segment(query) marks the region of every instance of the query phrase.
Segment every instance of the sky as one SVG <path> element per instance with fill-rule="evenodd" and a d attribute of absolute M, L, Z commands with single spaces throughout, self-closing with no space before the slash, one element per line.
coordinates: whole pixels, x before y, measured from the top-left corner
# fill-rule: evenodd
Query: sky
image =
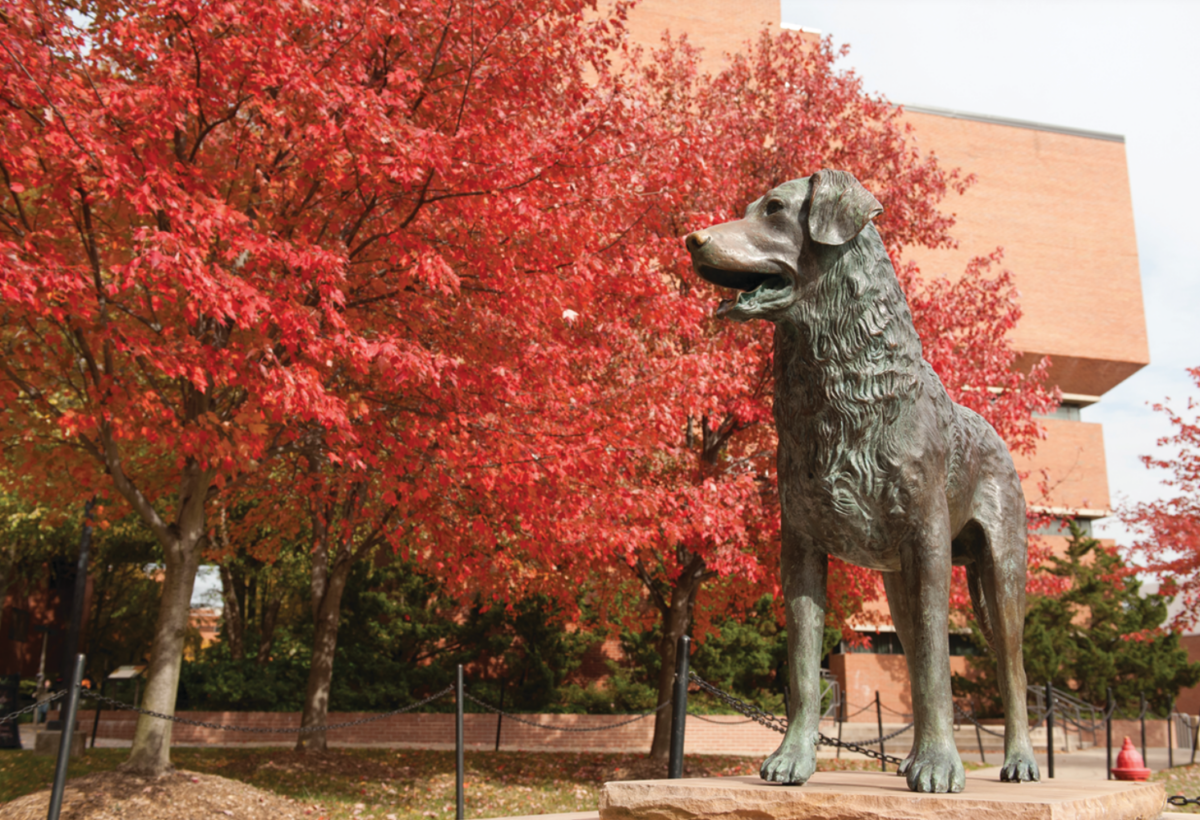
<path fill-rule="evenodd" d="M 881 94 L 894 103 L 942 108 L 1125 135 L 1150 349 L 1151 364 L 1083 411 L 1083 421 L 1103 423 L 1112 505 L 1162 498 L 1161 476 L 1142 467 L 1138 456 L 1160 452 L 1155 441 L 1172 430 L 1147 404 L 1167 398 L 1182 410 L 1188 396 L 1200 397 L 1184 368 L 1200 365 L 1200 168 L 1195 153 L 1200 128 L 1200 3 L 1193 0 L 1122 2 L 1087 0 L 782 0 L 782 22 L 820 31 L 852 49 L 840 65 L 863 77 L 865 92 Z M 1098 521 L 1097 533 L 1128 545 L 1132 537 L 1117 519 Z"/>

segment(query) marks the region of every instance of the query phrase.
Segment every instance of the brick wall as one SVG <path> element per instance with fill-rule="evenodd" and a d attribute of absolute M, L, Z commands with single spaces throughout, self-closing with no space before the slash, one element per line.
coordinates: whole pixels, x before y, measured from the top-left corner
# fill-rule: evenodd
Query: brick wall
<path fill-rule="evenodd" d="M 505 718 L 501 725 L 501 749 L 648 753 L 651 744 L 654 719 L 649 717 L 611 730 L 582 733 L 547 731 Z M 336 744 L 384 744 L 408 748 L 451 749 L 454 745 L 454 716 L 450 714 L 402 714 L 349 729 L 331 730 L 328 740 Z M 778 745 L 782 735 L 738 716 L 689 716 L 685 733 L 687 753 L 710 753 L 760 755 L 770 754 Z M 208 743 L 271 743 L 288 746 L 296 741 L 291 733 L 267 734 L 222 731 L 177 724 L 172 732 L 174 744 L 197 745 Z M 274 729 L 299 727 L 300 713 L 226 712 L 179 712 L 178 717 L 212 723 Z M 497 720 L 494 715 L 468 714 L 464 716 L 464 741 L 470 750 L 489 750 L 495 747 Z M 628 719 L 618 715 L 522 715 L 525 719 L 556 727 L 583 728 L 602 727 Z M 101 712 L 98 738 L 132 740 L 137 717 L 132 712 Z M 342 723 L 372 716 L 360 713 L 331 713 L 329 723 Z M 81 710 L 78 723 L 90 732 L 95 713 Z M 824 727 L 827 734 L 837 729 Z"/>
<path fill-rule="evenodd" d="M 734 4 L 728 0 L 642 0 L 629 15 L 628 28 L 631 40 L 648 49 L 660 46 L 662 33 L 668 30 L 676 37 L 685 32 L 690 43 L 703 49 L 702 60 L 711 68 L 716 68 L 725 62 L 723 55 L 742 52 L 745 43 L 755 39 L 764 27 L 769 25 L 778 30 L 781 20 L 780 0 L 743 0 Z"/>
<path fill-rule="evenodd" d="M 1038 442 L 1035 457 L 1014 456 L 1018 470 L 1030 472 L 1022 485 L 1028 503 L 1046 507 L 1084 508 L 1106 510 L 1110 504 L 1102 424 L 1046 418 L 1038 421 L 1046 429 L 1047 439 Z M 1042 480 L 1041 469 L 1046 469 L 1049 482 L 1049 495 L 1043 497 L 1039 485 Z"/>
<path fill-rule="evenodd" d="M 837 677 L 848 706 L 848 722 L 878 722 L 874 706 L 875 692 L 879 691 L 884 723 L 907 722 L 912 711 L 912 702 L 905 656 L 896 654 L 849 653 L 830 655 L 830 670 Z M 967 669 L 965 657 L 951 656 L 951 673 L 964 675 Z"/>
<path fill-rule="evenodd" d="M 1099 396 L 1149 362 L 1133 213 L 1124 144 L 1120 142 L 911 111 L 905 117 L 915 128 L 914 140 L 923 151 L 936 153 L 943 167 L 959 167 L 979 178 L 964 196 L 948 196 L 941 209 L 956 214 L 957 222 L 951 233 L 961 242 L 955 250 L 914 249 L 910 255 L 919 261 L 925 274 L 958 276 L 970 256 L 986 253 L 1001 245 L 1005 250 L 1004 266 L 1013 271 L 1025 316 L 1012 336 L 1016 349 L 1053 357 L 1052 380 L 1066 392 Z"/>
<path fill-rule="evenodd" d="M 1181 691 L 1176 701 L 1176 710 L 1182 712 L 1193 715 L 1200 714 L 1200 685 L 1198 685 Z M 1200 660 L 1200 635 L 1186 635 L 1181 637 L 1181 645 L 1188 652 L 1188 661 L 1193 662 Z"/>

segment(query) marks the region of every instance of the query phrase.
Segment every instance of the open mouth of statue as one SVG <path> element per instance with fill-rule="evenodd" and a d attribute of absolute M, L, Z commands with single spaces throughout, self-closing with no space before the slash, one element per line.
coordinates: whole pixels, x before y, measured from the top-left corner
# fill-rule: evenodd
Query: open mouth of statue
<path fill-rule="evenodd" d="M 710 283 L 723 287 L 749 292 L 757 291 L 761 288 L 765 290 L 780 290 L 785 289 L 790 285 L 786 277 L 775 274 L 745 271 L 724 270 L 705 265 L 699 268 L 698 272 L 700 276 Z"/>

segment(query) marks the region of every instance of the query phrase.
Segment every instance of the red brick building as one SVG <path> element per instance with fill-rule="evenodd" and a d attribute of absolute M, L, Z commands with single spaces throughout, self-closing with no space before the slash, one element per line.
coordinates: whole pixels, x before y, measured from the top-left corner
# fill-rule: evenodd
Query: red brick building
<path fill-rule="evenodd" d="M 915 140 L 924 152 L 935 152 L 943 164 L 976 174 L 979 180 L 961 197 L 950 197 L 941 207 L 957 216 L 958 249 L 910 252 L 926 274 L 953 276 L 963 270 L 968 259 L 1004 247 L 1004 266 L 1014 273 L 1025 317 L 1011 338 L 1027 365 L 1050 356 L 1052 381 L 1063 392 L 1063 405 L 1044 423 L 1047 435 L 1033 459 L 1018 459 L 1018 468 L 1031 474 L 1025 485 L 1028 504 L 1060 516 L 1074 516 L 1089 528 L 1091 521 L 1111 513 L 1101 424 L 1081 422 L 1080 408 L 1102 400 L 1104 394 L 1150 362 L 1124 140 L 1120 135 L 929 108 L 908 108 L 905 115 L 915 128 Z M 647 46 L 657 43 L 665 27 L 704 48 L 706 60 L 715 65 L 768 25 L 781 26 L 779 0 L 643 0 L 630 17 L 631 36 Z M 886 706 L 900 713 L 911 709 L 903 658 L 888 652 L 895 643 L 882 632 L 873 652 L 835 655 L 830 662 L 852 706 L 868 702 L 878 690 Z M 1065 542 L 1061 534 L 1043 533 L 1054 547 Z M 962 656 L 951 658 L 955 672 L 966 668 Z M 1043 470 L 1048 480 L 1048 494 L 1038 489 Z"/>

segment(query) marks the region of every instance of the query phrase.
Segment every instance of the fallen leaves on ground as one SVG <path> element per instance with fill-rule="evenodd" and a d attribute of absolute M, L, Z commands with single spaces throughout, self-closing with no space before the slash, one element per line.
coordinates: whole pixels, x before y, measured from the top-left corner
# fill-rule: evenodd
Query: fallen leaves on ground
<path fill-rule="evenodd" d="M 312 812 L 291 799 L 228 778 L 183 771 L 157 778 L 108 771 L 93 773 L 69 780 L 65 789 L 61 820 L 147 820 L 162 818 L 174 820 L 209 820 L 226 817 L 242 820 L 302 820 L 312 817 Z M 47 815 L 50 796 L 49 790 L 43 790 L 17 799 L 0 807 L 0 820 L 43 820 Z"/>
<path fill-rule="evenodd" d="M 127 749 L 88 750 L 83 758 L 72 761 L 72 779 L 62 820 L 149 820 L 235 817 L 239 820 L 291 820 L 421 820 L 453 817 L 455 808 L 454 753 L 450 751 L 376 749 L 335 749 L 323 754 L 286 749 L 260 748 L 179 748 L 171 756 L 180 772 L 160 779 L 141 779 L 111 771 L 127 757 Z M 605 781 L 665 778 L 665 764 L 652 762 L 644 754 L 505 752 L 467 752 L 465 777 L 466 817 L 473 818 L 595 810 Z M 17 751 L 0 757 L 0 799 L 13 801 L 0 806 L 0 820 L 44 819 L 55 760 Z M 762 758 L 727 755 L 698 755 L 685 758 L 685 777 L 738 776 L 756 774 Z M 821 759 L 822 770 L 876 768 L 871 761 Z"/>
<path fill-rule="evenodd" d="M 1180 794 L 1190 798 L 1200 797 L 1200 764 L 1179 766 L 1154 773 L 1151 780 L 1162 782 L 1168 796 Z M 1200 814 L 1200 805 L 1176 806 L 1168 805 L 1165 810 L 1173 812 Z"/>

